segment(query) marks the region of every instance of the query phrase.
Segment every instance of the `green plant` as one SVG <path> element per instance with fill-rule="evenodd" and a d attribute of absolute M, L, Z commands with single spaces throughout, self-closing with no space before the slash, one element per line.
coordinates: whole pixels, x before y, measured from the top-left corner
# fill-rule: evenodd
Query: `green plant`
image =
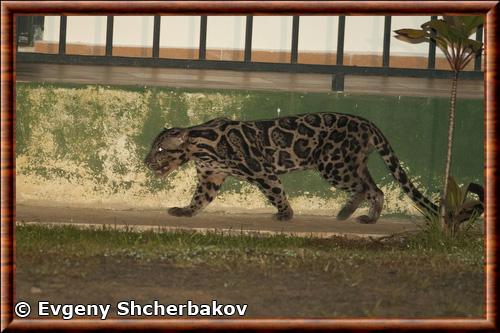
<path fill-rule="evenodd" d="M 440 215 L 435 215 L 419 209 L 426 219 L 425 230 L 436 237 L 437 239 L 451 237 L 451 239 L 455 238 L 460 234 L 466 233 L 474 226 L 484 209 L 483 204 L 483 198 L 482 187 L 473 183 L 463 186 L 458 185 L 454 178 L 450 177 L 447 186 L 447 196 L 442 202 L 444 213 L 444 217 Z M 469 199 L 468 193 L 476 193 L 479 199 Z M 447 228 L 441 228 L 444 224 Z"/>
<path fill-rule="evenodd" d="M 395 31 L 398 39 L 412 43 L 428 42 L 433 40 L 446 57 L 450 66 L 454 73 L 452 81 L 449 116 L 448 141 L 446 162 L 443 191 L 440 202 L 440 212 L 442 219 L 442 223 L 446 223 L 446 212 L 445 203 L 448 196 L 448 182 L 450 178 L 450 172 L 452 157 L 453 134 L 454 130 L 457 89 L 459 74 L 473 58 L 476 54 L 480 54 L 483 44 L 479 41 L 474 40 L 469 38 L 484 21 L 484 17 L 480 16 L 443 16 L 442 19 L 431 20 L 421 25 L 421 29 L 401 29 Z"/>

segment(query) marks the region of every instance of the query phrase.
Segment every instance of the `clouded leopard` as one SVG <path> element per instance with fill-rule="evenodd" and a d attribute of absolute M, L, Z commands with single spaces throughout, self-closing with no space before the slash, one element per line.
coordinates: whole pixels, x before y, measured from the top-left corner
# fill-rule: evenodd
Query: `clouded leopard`
<path fill-rule="evenodd" d="M 146 165 L 158 175 L 166 175 L 181 165 L 189 161 L 194 161 L 197 170 L 198 184 L 190 204 L 186 207 L 174 207 L 167 211 L 173 216 L 193 216 L 213 200 L 227 176 L 236 177 L 257 185 L 277 211 L 275 218 L 279 220 L 287 220 L 292 218 L 293 212 L 278 176 L 291 171 L 309 169 L 317 170 L 325 180 L 335 187 L 350 192 L 350 197 L 337 216 L 340 221 L 349 218 L 363 201 L 367 200 L 370 206 L 368 214 L 360 216 L 356 219 L 362 223 L 375 223 L 379 218 L 383 207 L 384 195 L 374 182 L 367 167 L 368 156 L 374 150 L 378 152 L 397 182 L 418 207 L 432 214 L 437 214 L 437 206 L 421 194 L 409 179 L 386 138 L 372 122 L 357 116 L 337 113 L 311 113 L 268 120 L 252 121 L 238 121 L 222 118 L 218 118 L 193 127 L 164 129 L 155 139 L 145 161 Z M 473 212 L 482 213 L 483 209 L 481 205 L 464 212 L 464 218 L 469 217 Z"/>

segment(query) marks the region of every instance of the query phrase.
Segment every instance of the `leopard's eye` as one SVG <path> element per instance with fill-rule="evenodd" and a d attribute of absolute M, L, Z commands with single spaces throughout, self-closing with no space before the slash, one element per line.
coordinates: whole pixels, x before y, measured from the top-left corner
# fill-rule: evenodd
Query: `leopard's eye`
<path fill-rule="evenodd" d="M 158 152 L 160 152 L 164 150 L 162 149 L 164 148 L 160 147 L 158 148 Z"/>

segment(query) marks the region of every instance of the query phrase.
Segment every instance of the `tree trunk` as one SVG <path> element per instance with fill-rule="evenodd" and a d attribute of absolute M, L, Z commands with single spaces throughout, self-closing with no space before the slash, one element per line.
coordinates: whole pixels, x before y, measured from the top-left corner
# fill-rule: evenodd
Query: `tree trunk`
<path fill-rule="evenodd" d="M 453 222 L 448 220 L 445 204 L 447 195 L 448 195 L 448 186 L 450 175 L 450 170 L 451 166 L 452 156 L 453 135 L 455 124 L 455 116 L 456 102 L 457 92 L 458 76 L 459 72 L 455 70 L 452 82 L 450 102 L 449 118 L 448 137 L 448 141 L 446 163 L 443 194 L 441 198 L 440 206 L 441 218 L 441 222 L 443 227 L 447 230 L 451 230 L 452 226 L 449 224 Z"/>

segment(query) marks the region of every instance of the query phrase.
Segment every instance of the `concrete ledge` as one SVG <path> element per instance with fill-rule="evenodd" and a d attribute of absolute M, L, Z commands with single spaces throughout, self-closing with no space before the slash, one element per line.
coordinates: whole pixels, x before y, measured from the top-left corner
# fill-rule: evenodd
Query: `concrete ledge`
<path fill-rule="evenodd" d="M 245 234 L 250 235 L 271 235 L 284 234 L 292 236 L 327 238 L 337 236 L 352 238 L 377 238 L 403 232 L 418 230 L 419 220 L 413 220 L 401 218 L 381 218 L 376 224 L 370 225 L 358 224 L 353 217 L 345 221 L 338 221 L 332 216 L 296 215 L 293 220 L 285 222 L 273 220 L 271 214 L 233 214 L 203 213 L 191 218 L 179 218 L 168 215 L 165 211 L 149 210 L 115 210 L 80 208 L 48 207 L 17 205 L 17 223 L 52 225 L 72 225 L 84 228 L 107 226 L 120 230 L 155 231 L 170 231 L 185 230 L 205 233 L 212 232 L 219 232 L 231 235 Z"/>
<path fill-rule="evenodd" d="M 332 92 L 332 75 L 325 74 L 290 73 L 268 72 L 242 72 L 227 70 L 186 69 L 174 68 L 156 68 L 120 66 L 41 64 L 19 62 L 16 68 L 16 82 L 33 82 L 110 85 L 141 86 L 155 86 L 177 88 L 241 89 L 273 91 L 318 92 L 327 93 Z M 363 94 L 389 96 L 449 97 L 451 84 L 451 80 L 447 79 L 346 75 L 344 93 L 349 94 Z M 458 98 L 484 98 L 484 85 L 482 81 L 461 79 L 458 86 Z"/>

